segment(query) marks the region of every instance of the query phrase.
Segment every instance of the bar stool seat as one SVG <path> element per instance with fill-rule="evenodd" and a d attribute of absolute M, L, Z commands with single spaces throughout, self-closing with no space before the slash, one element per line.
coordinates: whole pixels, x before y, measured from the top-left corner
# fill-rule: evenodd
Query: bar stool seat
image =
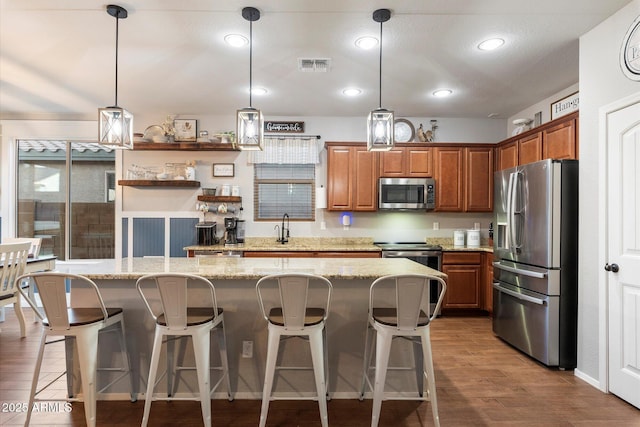
<path fill-rule="evenodd" d="M 376 279 L 370 287 L 369 310 L 363 365 L 363 375 L 360 399 L 364 398 L 365 389 L 367 385 L 373 390 L 373 404 L 371 426 L 376 427 L 379 422 L 382 401 L 398 399 L 403 400 L 430 400 L 435 427 L 440 425 L 437 404 L 435 380 L 430 339 L 430 325 L 440 311 L 440 307 L 443 301 L 447 286 L 444 280 L 438 277 L 423 275 L 392 275 Z M 418 392 L 416 397 L 392 397 L 385 394 L 386 375 L 388 370 L 407 369 L 388 366 L 390 355 L 392 340 L 399 337 L 414 341 L 415 366 Z M 427 315 L 430 311 L 430 286 L 440 285 L 440 293 L 432 315 Z M 373 385 L 368 372 L 375 369 L 375 377 Z M 375 339 L 375 367 L 371 366 L 374 344 Z M 428 389 L 425 397 L 423 378 L 427 379 Z"/>
<path fill-rule="evenodd" d="M 328 316 L 332 290 L 332 283 L 324 277 L 310 274 L 296 273 L 298 274 L 274 274 L 260 278 L 255 286 L 261 310 L 268 326 L 268 344 L 261 412 L 259 426 L 264 427 L 266 423 L 270 401 L 276 399 L 273 395 L 273 384 L 276 370 L 291 369 L 301 369 L 301 367 L 293 367 L 277 366 L 277 361 L 281 337 L 302 337 L 308 339 L 310 347 L 313 369 L 317 395 L 311 400 L 318 400 L 322 427 L 328 427 L 327 395 L 328 385 L 328 360 L 325 322 Z M 308 307 L 310 286 L 318 287 L 323 298 L 322 307 Z M 265 308 L 269 304 L 274 307 Z"/>
<path fill-rule="evenodd" d="M 87 426 L 96 426 L 96 395 L 126 376 L 129 376 L 131 391 L 131 402 L 137 401 L 134 391 L 134 382 L 130 367 L 129 357 L 126 347 L 123 313 L 122 308 L 105 307 L 96 283 L 85 277 L 68 273 L 42 272 L 22 275 L 16 279 L 16 284 L 29 280 L 31 287 L 35 286 L 41 298 L 44 314 L 25 293 L 29 291 L 18 286 L 20 292 L 42 322 L 42 336 L 32 382 L 27 415 L 25 425 L 29 425 L 35 401 L 51 401 L 51 398 L 37 398 L 36 396 L 65 374 L 63 373 L 38 390 L 39 377 L 46 345 L 55 343 L 60 340 L 46 341 L 48 336 L 64 336 L 66 345 L 67 379 L 69 394 L 67 401 L 79 401 L 73 395 L 72 376 L 70 372 L 73 366 L 73 346 L 70 338 L 75 339 L 77 350 L 86 422 Z M 103 369 L 97 367 L 98 357 L 98 337 L 100 333 L 109 331 L 117 332 L 122 358 L 122 366 L 118 368 L 104 368 L 105 370 L 122 372 L 119 376 L 113 380 L 99 391 L 97 389 L 97 371 Z M 66 285 L 68 281 L 82 284 L 93 291 L 98 308 L 88 307 L 84 308 L 68 307 L 66 295 Z"/>
<path fill-rule="evenodd" d="M 148 423 L 152 400 L 200 400 L 204 426 L 211 427 L 211 395 L 224 380 L 226 384 L 228 399 L 233 400 L 230 383 L 224 326 L 224 310 L 218 307 L 214 285 L 207 279 L 198 275 L 171 273 L 148 274 L 137 280 L 136 287 L 148 311 L 155 322 L 155 332 L 149 372 L 143 417 L 141 425 L 145 427 Z M 198 385 L 198 396 L 191 398 L 175 398 L 175 385 L 180 371 L 193 369 L 197 371 Z M 154 394 L 161 350 L 165 336 L 167 347 L 167 398 Z M 174 355 L 174 340 L 190 336 L 194 351 L 195 367 L 178 366 L 174 361 L 182 360 L 185 349 L 183 346 L 176 359 Z M 210 367 L 210 335 L 212 331 L 217 333 L 221 367 Z M 198 286 L 208 294 L 208 299 L 197 298 L 209 306 L 203 307 L 188 307 L 189 292 L 193 292 Z M 153 284 L 159 295 L 160 311 L 152 309 L 150 302 L 152 292 L 148 284 Z M 219 380 L 211 387 L 210 369 L 222 371 Z"/>

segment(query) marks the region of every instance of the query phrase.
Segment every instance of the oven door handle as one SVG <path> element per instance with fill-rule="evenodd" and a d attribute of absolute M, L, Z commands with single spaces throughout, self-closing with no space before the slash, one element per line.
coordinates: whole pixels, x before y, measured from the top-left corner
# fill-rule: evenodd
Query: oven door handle
<path fill-rule="evenodd" d="M 540 305 L 545 305 L 546 301 L 541 299 L 532 297 L 521 293 L 519 293 L 503 287 L 497 282 L 493 282 L 493 288 L 500 292 L 502 292 L 515 298 L 525 301 Z"/>
<path fill-rule="evenodd" d="M 514 267 L 505 266 L 499 262 L 493 262 L 493 267 L 509 272 L 525 276 L 536 278 L 543 279 L 547 278 L 547 273 L 542 273 L 529 270 L 521 269 Z"/>

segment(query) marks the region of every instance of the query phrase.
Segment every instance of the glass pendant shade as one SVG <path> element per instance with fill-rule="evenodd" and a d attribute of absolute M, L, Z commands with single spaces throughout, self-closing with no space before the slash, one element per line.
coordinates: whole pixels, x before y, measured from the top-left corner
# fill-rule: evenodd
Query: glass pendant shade
<path fill-rule="evenodd" d="M 133 149 L 133 115 L 125 109 L 118 107 L 106 107 L 98 109 L 99 119 L 99 138 L 98 142 L 101 144 L 115 146 L 129 149 Z"/>
<path fill-rule="evenodd" d="M 264 131 L 263 133 L 264 127 L 263 125 L 264 121 L 262 113 L 260 110 L 253 108 L 245 108 L 237 111 L 237 145 L 240 150 L 263 150 Z"/>
<path fill-rule="evenodd" d="M 377 109 L 370 112 L 367 121 L 367 151 L 390 151 L 394 146 L 394 112 L 384 109 Z"/>
<path fill-rule="evenodd" d="M 118 60 L 119 20 L 127 18 L 128 14 L 127 10 L 120 6 L 116 5 L 108 5 L 106 8 L 107 13 L 116 19 L 115 68 L 115 101 L 113 106 L 98 109 L 99 134 L 98 141 L 101 144 L 108 145 L 120 148 L 133 149 L 133 116 L 129 111 L 117 106 L 118 102 Z"/>

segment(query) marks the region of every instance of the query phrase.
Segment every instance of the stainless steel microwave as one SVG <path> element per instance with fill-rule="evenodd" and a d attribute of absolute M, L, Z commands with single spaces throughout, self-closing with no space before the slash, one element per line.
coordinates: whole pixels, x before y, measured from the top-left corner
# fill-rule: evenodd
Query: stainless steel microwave
<path fill-rule="evenodd" d="M 378 210 L 430 210 L 435 209 L 435 180 L 431 178 L 379 178 L 379 191 Z"/>

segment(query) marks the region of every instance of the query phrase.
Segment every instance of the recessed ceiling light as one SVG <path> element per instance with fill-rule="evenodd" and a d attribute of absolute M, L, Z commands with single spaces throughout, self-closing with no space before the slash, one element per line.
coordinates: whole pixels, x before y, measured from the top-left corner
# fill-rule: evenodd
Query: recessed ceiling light
<path fill-rule="evenodd" d="M 439 89 L 433 92 L 433 96 L 438 97 L 446 97 L 450 96 L 453 92 L 452 90 L 448 89 Z"/>
<path fill-rule="evenodd" d="M 370 36 L 364 36 L 359 38 L 355 41 L 355 45 L 360 48 L 366 50 L 368 50 L 373 48 L 378 45 L 378 39 L 374 37 Z"/>
<path fill-rule="evenodd" d="M 259 96 L 266 95 L 268 91 L 267 90 L 266 88 L 258 87 L 254 87 L 253 89 L 252 87 L 251 94 Z"/>
<path fill-rule="evenodd" d="M 247 38 L 241 35 L 237 34 L 229 34 L 224 37 L 225 42 L 231 46 L 236 47 L 242 47 L 246 45 L 248 45 L 249 42 Z"/>
<path fill-rule="evenodd" d="M 489 39 L 482 42 L 478 45 L 478 49 L 486 51 L 490 51 L 495 49 L 503 45 L 505 42 L 503 39 L 499 38 L 491 38 L 493 39 Z"/>
<path fill-rule="evenodd" d="M 345 96 L 352 97 L 356 96 L 361 94 L 362 91 L 360 89 L 356 88 L 346 88 L 342 91 Z"/>

